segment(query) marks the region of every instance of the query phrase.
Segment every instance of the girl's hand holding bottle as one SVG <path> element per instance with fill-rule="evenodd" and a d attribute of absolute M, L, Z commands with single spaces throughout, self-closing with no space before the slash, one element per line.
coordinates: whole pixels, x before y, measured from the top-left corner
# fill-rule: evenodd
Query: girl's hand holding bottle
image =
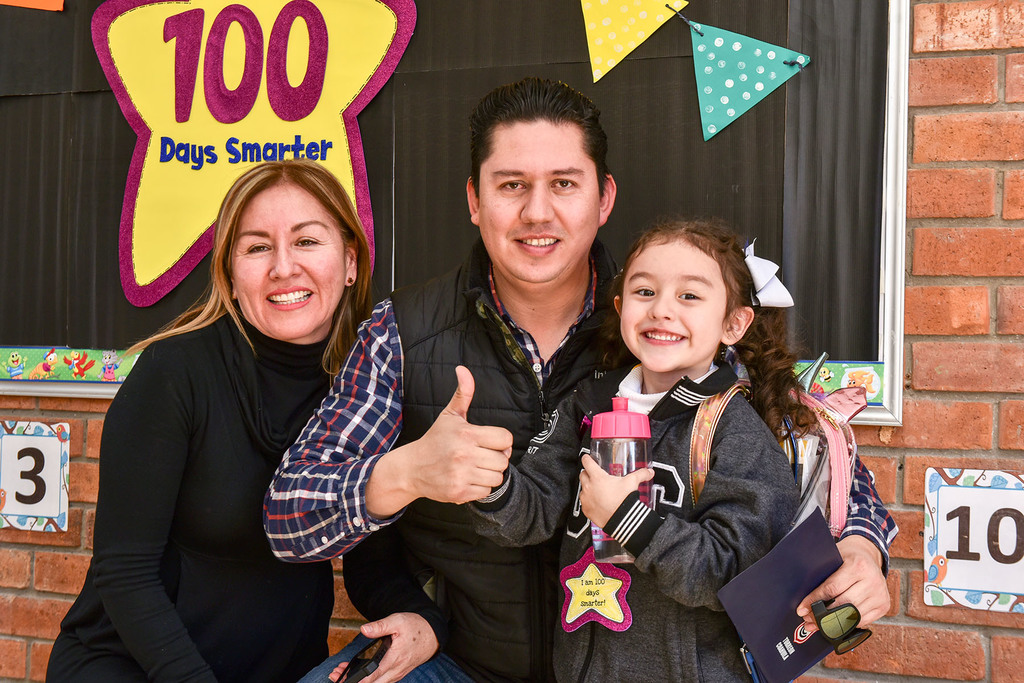
<path fill-rule="evenodd" d="M 580 474 L 581 491 L 580 500 L 583 513 L 596 525 L 603 528 L 626 497 L 632 492 L 638 490 L 641 483 L 654 479 L 654 469 L 643 467 L 623 476 L 615 476 L 604 471 L 588 453 L 581 458 L 583 469 Z"/>

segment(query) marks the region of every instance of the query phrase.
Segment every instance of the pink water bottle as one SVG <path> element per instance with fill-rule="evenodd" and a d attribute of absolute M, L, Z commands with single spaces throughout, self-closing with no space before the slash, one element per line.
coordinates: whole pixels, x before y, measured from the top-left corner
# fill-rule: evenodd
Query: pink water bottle
<path fill-rule="evenodd" d="M 616 476 L 622 476 L 648 464 L 648 444 L 650 437 L 650 427 L 647 415 L 628 411 L 628 398 L 616 397 L 612 399 L 613 411 L 594 415 L 591 433 L 591 454 L 599 465 L 607 472 Z M 634 557 L 598 526 L 591 524 L 595 557 L 597 561 L 616 563 L 634 562 Z M 649 504 L 649 482 L 643 482 L 639 491 L 643 503 Z"/>

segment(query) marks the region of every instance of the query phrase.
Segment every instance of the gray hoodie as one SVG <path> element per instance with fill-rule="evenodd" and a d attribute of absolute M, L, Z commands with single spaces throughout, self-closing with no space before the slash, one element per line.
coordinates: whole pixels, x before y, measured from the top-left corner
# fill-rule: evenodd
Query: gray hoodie
<path fill-rule="evenodd" d="M 611 400 L 629 367 L 586 381 L 558 406 L 550 430 L 536 436 L 519 466 L 508 468 L 505 482 L 488 497 L 472 505 L 478 532 L 508 546 L 535 544 L 563 530 L 560 555 L 561 581 L 565 595 L 560 628 L 556 628 L 554 666 L 559 681 L 749 681 L 737 635 L 715 594 L 723 585 L 766 553 L 789 529 L 799 497 L 791 468 L 769 429 L 742 396 L 734 398 L 724 411 L 713 438 L 711 467 L 696 507 L 690 495 L 689 445 L 697 403 L 727 388 L 737 379 L 729 367 L 720 368 L 698 385 L 685 377 L 650 411 L 652 437 L 649 450 L 656 475 L 652 483 L 652 510 L 634 493 L 625 500 L 604 528 L 637 558 L 634 564 L 609 565 L 584 559 L 592 545 L 589 522 L 579 509 L 578 486 L 581 453 L 589 452 L 591 416 L 611 409 Z"/>

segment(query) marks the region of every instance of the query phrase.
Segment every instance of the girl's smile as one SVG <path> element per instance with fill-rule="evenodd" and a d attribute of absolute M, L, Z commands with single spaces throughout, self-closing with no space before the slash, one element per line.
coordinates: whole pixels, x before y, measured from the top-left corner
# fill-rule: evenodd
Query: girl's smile
<path fill-rule="evenodd" d="M 707 373 L 721 344 L 731 344 L 741 339 L 752 316 L 752 309 L 742 308 L 727 316 L 727 293 L 720 266 L 713 258 L 686 242 L 677 240 L 649 245 L 635 256 L 625 277 L 622 297 L 616 297 L 615 304 L 621 319 L 620 330 L 625 344 L 641 362 L 645 393 L 660 393 L 668 390 L 685 375 L 695 379 Z"/>

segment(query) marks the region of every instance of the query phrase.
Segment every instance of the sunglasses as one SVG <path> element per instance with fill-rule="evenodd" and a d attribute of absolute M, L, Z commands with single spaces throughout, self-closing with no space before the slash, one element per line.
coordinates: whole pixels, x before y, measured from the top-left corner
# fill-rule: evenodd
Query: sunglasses
<path fill-rule="evenodd" d="M 858 628 L 860 614 L 856 607 L 851 604 L 844 604 L 831 608 L 832 601 L 815 601 L 811 606 L 814 619 L 824 639 L 833 647 L 836 654 L 841 655 L 851 651 L 870 637 L 872 633 L 869 629 Z"/>

